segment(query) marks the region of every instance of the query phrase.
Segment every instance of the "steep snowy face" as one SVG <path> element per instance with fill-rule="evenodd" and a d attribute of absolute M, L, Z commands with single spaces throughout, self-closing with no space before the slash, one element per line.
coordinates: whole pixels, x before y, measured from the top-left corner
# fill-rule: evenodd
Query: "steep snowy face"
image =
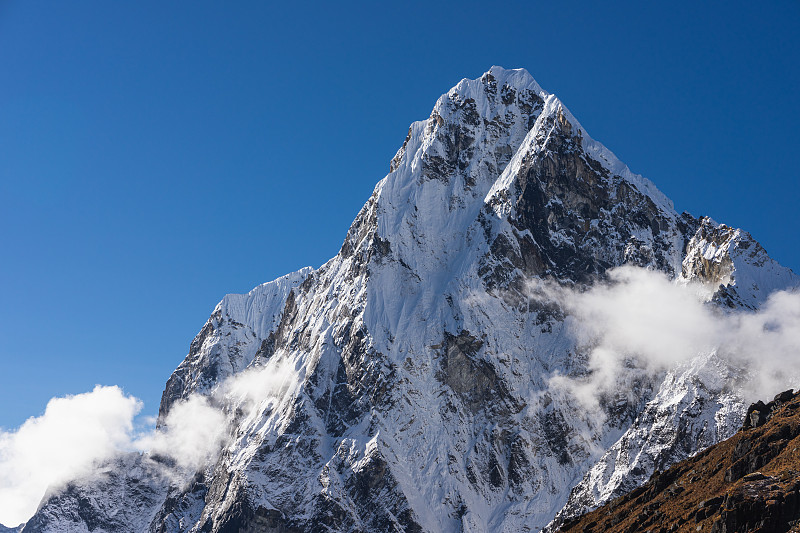
<path fill-rule="evenodd" d="M 185 399 L 192 393 L 206 394 L 226 378 L 245 369 L 253 359 L 259 347 L 273 332 L 280 319 L 288 296 L 312 271 L 309 267 L 261 285 L 245 295 L 229 294 L 219 303 L 206 324 L 191 344 L 189 353 L 169 379 L 161 399 L 160 416 L 165 415 L 177 400 Z"/>
<path fill-rule="evenodd" d="M 746 406 L 731 385 L 741 378 L 741 372 L 712 353 L 703 355 L 692 361 L 668 372 L 658 387 L 654 396 L 643 408 L 619 440 L 606 451 L 570 492 L 569 498 L 547 530 L 555 529 L 564 519 L 577 516 L 637 487 L 649 479 L 654 472 L 664 470 L 673 464 L 689 457 L 698 451 L 732 436 L 740 426 Z"/>
<path fill-rule="evenodd" d="M 429 120 L 412 124 L 405 143 L 392 161 L 392 171 L 379 186 L 377 226 L 378 237 L 397 242 L 396 257 L 406 262 L 413 271 L 448 273 L 452 264 L 466 248 L 466 234 L 482 206 L 484 197 L 511 160 L 543 109 L 544 99 L 549 97 L 524 70 L 509 71 L 494 67 L 478 80 L 464 80 L 438 100 Z"/>
<path fill-rule="evenodd" d="M 611 267 L 631 264 L 661 271 L 677 281 L 709 283 L 716 302 L 736 307 L 757 307 L 769 291 L 798 283 L 792 272 L 774 263 L 748 234 L 673 211 L 672 203 L 647 180 L 633 173 L 585 130 L 555 96 L 542 90 L 526 71 L 494 67 L 477 80 L 463 80 L 438 100 L 429 119 L 412 124 L 408 136 L 348 232 L 339 254 L 317 270 L 306 269 L 254 289 L 250 294 L 226 296 L 192 344 L 189 355 L 168 381 L 161 407 L 162 420 L 173 403 L 195 393 L 224 398 L 232 383 L 248 382 L 250 401 L 219 400 L 231 414 L 230 438 L 217 463 L 208 466 L 188 489 L 153 488 L 163 502 L 149 505 L 152 531 L 540 531 L 567 505 L 562 516 L 596 505 L 614 493 L 646 479 L 653 470 L 726 436 L 737 427 L 744 407 L 727 383 L 735 379 L 733 368 L 723 370 L 730 379 L 710 379 L 719 363 L 712 355 L 652 378 L 603 400 L 601 417 L 588 413 L 563 390 L 551 387 L 551 377 L 587 374 L 587 350 L 570 333 L 569 318 L 558 305 L 530 296 L 530 280 L 543 279 L 577 289 L 603 277 Z M 58 500 L 51 498 L 39 513 L 58 513 Z"/>
<path fill-rule="evenodd" d="M 158 509 L 163 505 L 170 486 L 169 479 L 164 475 L 158 463 L 149 458 L 132 453 L 114 459 L 103 465 L 99 465 L 94 473 L 72 481 L 66 485 L 46 494 L 38 511 L 24 526 L 24 531 L 73 532 L 106 531 L 147 531 Z"/>

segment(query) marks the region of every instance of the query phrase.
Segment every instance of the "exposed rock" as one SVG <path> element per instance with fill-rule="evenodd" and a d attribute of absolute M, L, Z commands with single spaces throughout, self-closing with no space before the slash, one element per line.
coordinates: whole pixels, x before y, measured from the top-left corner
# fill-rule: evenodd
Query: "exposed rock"
<path fill-rule="evenodd" d="M 775 410 L 794 397 L 793 390 L 790 389 L 776 395 L 772 402 L 765 404 L 761 401 L 751 404 L 746 413 L 743 425 L 743 429 L 747 429 L 761 426 L 769 420 Z"/>

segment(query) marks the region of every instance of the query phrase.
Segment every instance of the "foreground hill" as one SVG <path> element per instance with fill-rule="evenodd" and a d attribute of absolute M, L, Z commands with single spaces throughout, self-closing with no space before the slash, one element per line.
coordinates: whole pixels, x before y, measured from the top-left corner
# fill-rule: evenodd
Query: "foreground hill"
<path fill-rule="evenodd" d="M 743 428 L 734 436 L 674 465 L 664 472 L 654 474 L 648 482 L 629 493 L 610 502 L 596 510 L 564 524 L 557 530 L 563 532 L 682 532 L 743 533 L 747 532 L 774 533 L 800 530 L 800 395 L 787 390 L 766 405 L 760 402 L 749 409 Z"/>

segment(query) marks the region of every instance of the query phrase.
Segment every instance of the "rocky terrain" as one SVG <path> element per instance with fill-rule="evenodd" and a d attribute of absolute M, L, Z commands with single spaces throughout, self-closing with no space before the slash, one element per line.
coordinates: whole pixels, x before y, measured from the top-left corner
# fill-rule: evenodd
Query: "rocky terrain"
<path fill-rule="evenodd" d="M 800 530 L 800 394 L 795 394 L 790 390 L 778 395 L 769 403 L 758 402 L 749 408 L 741 430 L 734 436 L 674 465 L 663 472 L 656 473 L 643 485 L 592 512 L 562 524 L 558 532 L 686 532 L 704 531 L 716 533 L 751 532 L 774 533 Z"/>
<path fill-rule="evenodd" d="M 167 382 L 158 423 L 163 427 L 171 408 L 196 395 L 206 396 L 229 416 L 228 439 L 216 458 L 197 471 L 164 476 L 163 460 L 148 454 L 126 454 L 97 473 L 50 492 L 23 531 L 275 531 L 362 531 L 501 532 L 540 531 L 554 519 L 566 520 L 643 483 L 655 472 L 735 434 L 748 404 L 740 385 L 742 370 L 710 350 L 683 364 L 622 383 L 600 402 L 600 412 L 588 412 L 574 395 L 554 385 L 555 378 L 588 379 L 590 346 L 574 334 L 574 319 L 556 302 L 531 295 L 532 279 L 582 291 L 624 264 L 659 272 L 676 284 L 695 284 L 709 289 L 708 305 L 722 313 L 760 308 L 773 291 L 798 286 L 798 277 L 772 260 L 747 232 L 675 211 L 671 202 L 648 180 L 633 173 L 601 144 L 593 140 L 557 97 L 543 90 L 526 71 L 494 67 L 477 80 L 463 80 L 437 101 L 429 118 L 412 124 L 389 169 L 353 222 L 337 255 L 318 269 L 307 268 L 256 288 L 247 295 L 226 295 L 191 345 L 188 355 Z M 230 385 L 257 376 L 245 402 Z"/>

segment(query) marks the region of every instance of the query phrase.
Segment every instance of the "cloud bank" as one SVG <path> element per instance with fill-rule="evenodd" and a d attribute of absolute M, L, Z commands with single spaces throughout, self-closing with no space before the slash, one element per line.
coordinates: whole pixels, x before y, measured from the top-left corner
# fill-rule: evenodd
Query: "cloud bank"
<path fill-rule="evenodd" d="M 119 450 L 129 446 L 133 429 L 133 419 L 143 406 L 135 397 L 125 395 L 120 388 L 98 386 L 91 392 L 50 400 L 43 415 L 29 419 L 13 432 L 0 433 L 0 523 L 15 526 L 27 520 L 35 511 L 46 489 L 90 472 L 96 463 L 110 458 Z"/>
<path fill-rule="evenodd" d="M 0 524 L 15 526 L 28 520 L 35 512 L 46 491 L 92 473 L 98 465 L 120 453 L 141 452 L 169 459 L 164 465 L 164 474 L 178 480 L 212 462 L 228 438 L 229 412 L 237 411 L 251 417 L 287 393 L 293 394 L 290 385 L 296 382 L 294 368 L 276 363 L 246 371 L 225 381 L 211 397 L 195 395 L 176 403 L 165 417 L 161 428 L 136 431 L 135 419 L 144 404 L 115 386 L 97 386 L 91 392 L 49 400 L 43 415 L 29 419 L 14 431 L 0 432 Z"/>
<path fill-rule="evenodd" d="M 701 355 L 713 353 L 734 367 L 741 369 L 744 381 L 740 384 L 748 399 L 767 398 L 784 389 L 800 387 L 800 293 L 787 291 L 774 292 L 758 311 L 726 311 L 707 303 L 712 293 L 706 286 L 671 281 L 661 273 L 636 267 L 626 266 L 610 270 L 608 282 L 598 283 L 586 290 L 565 288 L 551 282 L 536 280 L 530 281 L 529 292 L 532 298 L 549 304 L 556 302 L 568 316 L 572 333 L 588 353 L 587 375 L 578 377 L 555 375 L 551 380 L 551 386 L 568 390 L 587 407 L 597 407 L 602 396 L 619 392 L 622 383 L 633 378 L 652 377 Z"/>

